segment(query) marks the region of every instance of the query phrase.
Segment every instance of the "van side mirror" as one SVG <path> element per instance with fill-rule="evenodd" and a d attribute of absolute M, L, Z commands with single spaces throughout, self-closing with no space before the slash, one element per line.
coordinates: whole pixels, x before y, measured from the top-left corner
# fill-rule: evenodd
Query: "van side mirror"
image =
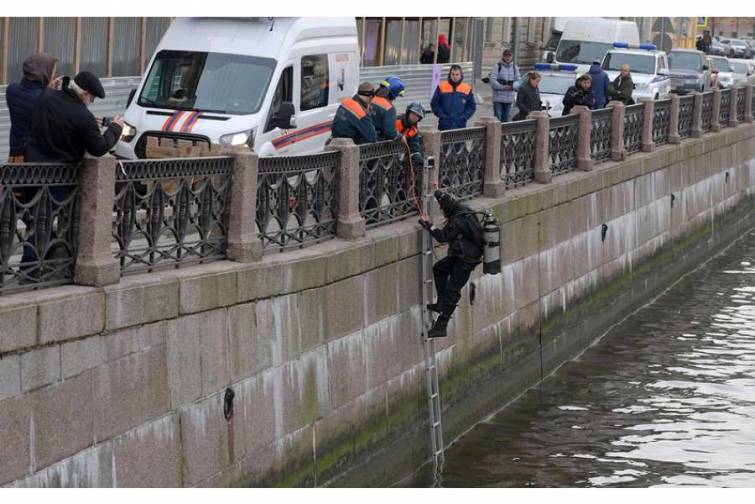
<path fill-rule="evenodd" d="M 295 113 L 295 109 L 293 103 L 289 102 L 282 102 L 279 106 L 277 111 L 274 114 L 271 121 L 273 126 L 282 129 L 291 129 L 296 127 L 296 123 L 294 115 Z"/>
<path fill-rule="evenodd" d="M 709 65 L 705 64 L 703 66 L 703 71 L 705 71 L 709 70 L 710 66 L 709 68 Z"/>
<path fill-rule="evenodd" d="M 553 63 L 555 59 L 554 57 L 554 53 L 551 51 L 549 51 L 546 55 L 546 63 Z"/>
<path fill-rule="evenodd" d="M 129 93 L 127 100 L 126 107 L 129 107 L 132 102 L 136 92 L 136 88 L 133 88 Z"/>
<path fill-rule="evenodd" d="M 670 74 L 668 69 L 661 69 L 658 71 L 658 75 L 663 76 L 669 76 Z"/>

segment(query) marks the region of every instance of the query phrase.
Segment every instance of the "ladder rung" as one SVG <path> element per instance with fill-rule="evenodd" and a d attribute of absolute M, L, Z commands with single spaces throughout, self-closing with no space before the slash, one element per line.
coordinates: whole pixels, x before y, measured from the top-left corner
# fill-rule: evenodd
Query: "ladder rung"
<path fill-rule="evenodd" d="M 442 424 L 440 423 L 442 422 L 438 421 L 432 424 L 433 428 L 436 428 Z"/>
<path fill-rule="evenodd" d="M 434 399 L 434 398 L 438 397 L 438 393 L 436 392 L 437 393 L 432 393 L 434 394 L 430 395 L 430 399 Z"/>
<path fill-rule="evenodd" d="M 428 250 L 422 253 L 425 255 L 432 255 L 433 251 L 432 250 Z"/>
<path fill-rule="evenodd" d="M 428 367 L 427 366 L 426 371 L 430 371 L 434 369 L 435 369 L 436 366 L 434 365 L 432 365 Z"/>
<path fill-rule="evenodd" d="M 431 279 L 427 279 L 429 280 L 424 280 L 423 283 L 428 284 L 432 283 L 434 281 Z"/>

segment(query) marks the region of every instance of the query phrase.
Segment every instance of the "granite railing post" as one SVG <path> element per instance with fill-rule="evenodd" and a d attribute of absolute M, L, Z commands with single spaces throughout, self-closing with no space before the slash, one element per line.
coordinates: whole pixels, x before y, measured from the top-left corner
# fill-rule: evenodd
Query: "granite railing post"
<path fill-rule="evenodd" d="M 624 127 L 625 109 L 626 107 L 622 101 L 611 101 L 608 105 L 608 107 L 612 108 L 612 128 L 611 151 L 611 159 L 614 161 L 622 161 L 626 159 L 626 152 L 624 146 Z"/>
<path fill-rule="evenodd" d="M 499 197 L 503 195 L 505 191 L 505 184 L 501 177 L 501 168 L 500 164 L 501 152 L 501 134 L 502 124 L 496 117 L 484 117 L 475 124 L 486 127 L 486 160 L 485 165 L 483 195 L 489 197 Z"/>
<path fill-rule="evenodd" d="M 441 142 L 442 132 L 433 126 L 423 126 L 420 126 L 420 132 L 425 157 L 432 156 L 434 160 L 434 166 L 425 173 L 429 185 L 427 186 L 430 192 L 434 192 L 437 188 L 439 184 L 439 174 L 441 159 L 441 152 L 442 146 Z M 432 219 L 440 218 L 441 214 L 440 209 L 434 198 L 431 198 L 429 207 L 426 211 Z"/>
<path fill-rule="evenodd" d="M 228 248 L 227 255 L 229 259 L 239 262 L 249 262 L 261 260 L 263 255 L 263 246 L 255 228 L 258 179 L 259 156 L 248 149 L 236 149 L 221 152 L 222 155 L 229 155 L 233 156 L 231 198 L 230 203 L 231 207 L 228 234 Z"/>
<path fill-rule="evenodd" d="M 690 134 L 691 138 L 699 138 L 703 136 L 702 118 L 703 98 L 703 94 L 697 91 L 692 92 L 693 100 L 693 113 Z M 678 134 L 678 123 L 677 125 L 677 136 Z M 678 101 L 678 96 L 675 95 Z"/>
<path fill-rule="evenodd" d="M 655 101 L 651 98 L 640 98 L 640 102 L 644 104 L 644 113 L 641 140 L 642 144 L 641 148 L 642 152 L 653 152 L 655 149 L 655 144 L 653 138 L 653 129 L 654 109 Z"/>
<path fill-rule="evenodd" d="M 114 200 L 115 196 L 115 173 L 117 161 L 111 154 L 97 158 L 86 156 L 83 161 L 83 166 L 79 175 L 79 188 L 80 216 L 78 241 L 79 247 L 74 274 L 74 283 L 89 286 L 104 286 L 118 283 L 120 279 L 120 264 L 111 250 Z"/>
<path fill-rule="evenodd" d="M 715 132 L 719 132 L 721 129 L 720 121 L 721 99 L 721 93 L 720 89 L 715 88 L 717 89 L 713 89 L 713 99 L 712 112 L 711 127 L 711 131 Z"/>
<path fill-rule="evenodd" d="M 336 233 L 339 238 L 354 239 L 365 236 L 366 230 L 366 223 L 359 210 L 359 199 L 360 151 L 359 146 L 355 145 L 351 139 L 341 138 L 334 138 L 328 147 L 339 151 L 341 156 L 339 178 L 339 192 L 337 226 Z"/>
<path fill-rule="evenodd" d="M 528 119 L 536 119 L 536 133 L 534 171 L 535 181 L 538 183 L 550 183 L 552 179 L 552 171 L 550 161 L 549 147 L 550 141 L 550 119 L 548 113 L 544 111 L 532 112 L 528 115 Z"/>
<path fill-rule="evenodd" d="M 737 116 L 737 105 L 738 93 L 740 92 L 740 88 L 736 85 L 733 85 L 730 90 L 730 105 L 729 120 L 728 127 L 734 127 L 738 126 L 739 122 Z"/>
<path fill-rule="evenodd" d="M 592 112 L 588 107 L 582 106 L 576 106 L 572 109 L 572 113 L 579 115 L 577 149 L 577 169 L 583 171 L 590 171 L 593 167 L 593 161 L 590 155 L 591 127 L 591 120 Z"/>
<path fill-rule="evenodd" d="M 752 123 L 753 121 L 752 109 L 753 89 L 753 85 L 744 85 L 745 95 L 745 106 L 744 123 Z"/>
<path fill-rule="evenodd" d="M 681 141 L 681 137 L 679 133 L 680 100 L 678 94 L 671 94 L 670 97 L 671 102 L 670 107 L 669 132 L 668 142 L 671 144 L 679 144 Z"/>

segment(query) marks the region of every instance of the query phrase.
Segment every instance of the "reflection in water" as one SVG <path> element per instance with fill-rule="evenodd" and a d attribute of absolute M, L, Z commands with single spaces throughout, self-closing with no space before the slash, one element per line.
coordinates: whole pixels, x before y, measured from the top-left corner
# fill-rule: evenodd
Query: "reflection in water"
<path fill-rule="evenodd" d="M 448 450 L 442 478 L 443 486 L 755 486 L 755 232 L 751 232 L 727 251 L 678 283 L 673 289 L 620 324 L 577 359 L 566 363 L 559 371 L 504 410 L 474 428 Z M 423 472 L 413 484 L 423 486 L 431 484 L 430 477 Z"/>

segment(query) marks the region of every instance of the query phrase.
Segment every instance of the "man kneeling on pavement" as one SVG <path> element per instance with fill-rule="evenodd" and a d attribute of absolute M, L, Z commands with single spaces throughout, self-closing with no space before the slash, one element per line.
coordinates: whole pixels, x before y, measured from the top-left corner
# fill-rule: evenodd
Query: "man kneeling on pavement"
<path fill-rule="evenodd" d="M 472 209 L 456 200 L 452 195 L 441 191 L 435 191 L 435 196 L 447 221 L 442 229 L 436 227 L 425 215 L 420 218 L 420 224 L 439 242 L 449 244 L 447 256 L 436 263 L 433 268 L 434 277 L 437 294 L 437 301 L 428 305 L 428 309 L 440 314 L 428 334 L 429 338 L 442 337 L 446 336 L 447 325 L 461 297 L 461 290 L 468 281 L 473 270 L 481 261 L 483 253 L 483 243 L 482 228 Z"/>

